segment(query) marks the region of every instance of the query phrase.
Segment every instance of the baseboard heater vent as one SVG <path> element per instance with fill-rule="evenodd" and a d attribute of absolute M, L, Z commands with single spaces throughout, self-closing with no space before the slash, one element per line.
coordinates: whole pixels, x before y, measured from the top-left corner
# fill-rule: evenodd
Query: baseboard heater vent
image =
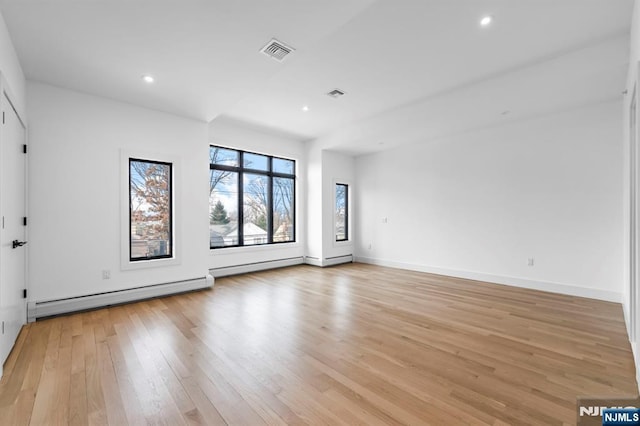
<path fill-rule="evenodd" d="M 332 266 L 347 263 L 353 262 L 353 255 L 346 255 L 344 256 L 338 256 L 326 258 L 322 259 L 314 257 L 308 257 L 310 256 L 305 257 L 305 263 L 310 265 L 322 267 Z"/>
<path fill-rule="evenodd" d="M 35 302 L 28 302 L 27 307 L 27 316 L 28 322 L 33 322 L 37 319 L 57 315 L 74 312 L 120 304 L 141 300 L 191 291 L 213 287 L 214 279 L 210 274 L 206 276 L 192 279 L 159 284 L 128 289 L 56 300 Z"/>
<path fill-rule="evenodd" d="M 209 270 L 210 274 L 217 278 L 227 276 L 259 271 L 303 264 L 305 259 L 302 257 L 294 257 L 292 258 L 280 259 L 276 260 L 257 262 L 246 264 L 231 266 L 215 268 Z"/>

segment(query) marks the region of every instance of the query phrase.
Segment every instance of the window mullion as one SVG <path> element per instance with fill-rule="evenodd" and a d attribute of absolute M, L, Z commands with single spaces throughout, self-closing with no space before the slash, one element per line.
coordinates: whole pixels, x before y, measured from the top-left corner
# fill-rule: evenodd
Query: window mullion
<path fill-rule="evenodd" d="M 269 197 L 267 201 L 267 241 L 269 244 L 273 243 L 273 201 L 274 197 L 273 190 L 272 163 L 273 158 L 269 156 L 268 165 L 269 172 L 267 176 L 267 183 L 268 187 L 267 189 L 267 193 Z"/>
<path fill-rule="evenodd" d="M 345 185 L 345 203 L 344 224 L 345 234 L 344 238 L 345 240 L 349 240 L 349 186 Z"/>
<path fill-rule="evenodd" d="M 244 175 L 243 162 L 244 160 L 242 151 L 239 151 L 239 165 L 240 167 L 238 173 L 238 245 L 243 247 L 244 243 Z"/>

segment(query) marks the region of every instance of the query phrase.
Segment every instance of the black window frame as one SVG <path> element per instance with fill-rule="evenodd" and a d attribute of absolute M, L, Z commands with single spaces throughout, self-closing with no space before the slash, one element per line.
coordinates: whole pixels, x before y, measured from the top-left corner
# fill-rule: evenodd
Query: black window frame
<path fill-rule="evenodd" d="M 170 259 L 174 258 L 174 222 L 173 199 L 173 163 L 169 162 L 130 157 L 128 166 L 129 180 L 128 184 L 129 188 L 129 232 L 129 262 L 135 262 L 164 259 Z M 132 246 L 133 242 L 132 237 L 132 207 L 133 209 L 131 194 L 132 185 L 131 182 L 131 162 L 140 162 L 165 166 L 169 166 L 169 227 L 168 254 L 164 255 L 139 257 L 132 257 Z"/>
<path fill-rule="evenodd" d="M 345 189 L 344 193 L 345 195 L 345 207 L 344 205 L 345 212 L 344 216 L 345 218 L 344 229 L 344 233 L 345 237 L 343 239 L 339 239 L 336 232 L 335 235 L 335 242 L 345 242 L 349 241 L 349 184 L 336 182 L 334 190 L 334 195 L 337 191 L 336 190 L 338 186 L 343 186 Z M 338 223 L 334 223 L 334 229 L 337 224 Z M 335 209 L 335 204 L 333 208 Z M 334 214 L 335 216 L 335 210 Z"/>
<path fill-rule="evenodd" d="M 216 148 L 235 151 L 238 153 L 238 166 L 233 166 L 210 163 L 209 167 L 210 171 L 217 170 L 237 173 L 238 185 L 237 209 L 238 221 L 237 229 L 238 233 L 237 238 L 237 244 L 220 246 L 212 246 L 210 241 L 210 250 L 214 250 L 241 247 L 251 247 L 282 244 L 289 244 L 297 242 L 297 189 L 296 160 L 288 158 L 260 153 L 223 146 L 210 144 L 210 153 L 212 148 Z M 244 244 L 244 174 L 261 175 L 267 177 L 267 186 L 269 193 L 267 204 L 267 242 L 255 244 Z M 292 212 L 293 228 L 292 239 L 288 241 L 274 241 L 273 218 L 273 178 L 282 178 L 291 179 L 293 183 L 293 193 Z M 267 170 L 254 169 L 244 166 L 244 154 L 258 155 L 267 157 Z M 290 174 L 273 171 L 273 159 L 285 160 L 293 162 L 293 173 Z"/>

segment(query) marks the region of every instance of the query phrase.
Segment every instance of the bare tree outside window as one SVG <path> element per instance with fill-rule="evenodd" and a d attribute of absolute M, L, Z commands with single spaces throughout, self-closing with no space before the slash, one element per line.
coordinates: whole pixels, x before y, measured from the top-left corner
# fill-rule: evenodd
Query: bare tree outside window
<path fill-rule="evenodd" d="M 295 242 L 295 161 L 266 155 L 247 152 L 216 146 L 210 146 L 210 247 L 215 248 L 287 242 Z"/>
<path fill-rule="evenodd" d="M 168 163 L 136 159 L 129 159 L 130 203 L 130 260 L 145 260 L 172 257 L 172 165 Z"/>
<path fill-rule="evenodd" d="M 294 237 L 294 180 L 290 178 L 283 178 L 277 177 L 273 179 L 273 237 L 274 241 L 281 242 L 293 241 Z"/>
<path fill-rule="evenodd" d="M 268 207 L 270 200 L 268 188 L 268 177 L 261 175 L 244 173 L 244 198 L 243 202 L 244 222 L 243 230 L 244 232 L 244 245 L 251 245 L 268 243 Z"/>
<path fill-rule="evenodd" d="M 210 164 L 220 167 L 220 169 L 210 169 L 210 188 L 209 201 L 210 223 L 210 248 L 238 245 L 239 238 L 238 225 L 239 221 L 238 212 L 238 183 L 239 176 L 238 172 L 230 170 L 239 167 L 239 152 L 234 150 L 218 147 L 210 150 Z"/>
<path fill-rule="evenodd" d="M 335 191 L 335 237 L 336 241 L 348 241 L 348 185 L 344 184 L 336 184 Z"/>

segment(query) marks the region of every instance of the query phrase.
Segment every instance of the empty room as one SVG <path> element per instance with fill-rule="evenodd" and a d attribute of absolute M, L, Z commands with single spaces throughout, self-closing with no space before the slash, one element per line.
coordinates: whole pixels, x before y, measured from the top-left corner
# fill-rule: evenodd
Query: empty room
<path fill-rule="evenodd" d="M 0 425 L 262 425 L 543 425 L 640 424 L 640 191 L 638 111 L 640 54 L 640 0 L 198 0 L 71 1 L 0 0 L 0 375 Z"/>

